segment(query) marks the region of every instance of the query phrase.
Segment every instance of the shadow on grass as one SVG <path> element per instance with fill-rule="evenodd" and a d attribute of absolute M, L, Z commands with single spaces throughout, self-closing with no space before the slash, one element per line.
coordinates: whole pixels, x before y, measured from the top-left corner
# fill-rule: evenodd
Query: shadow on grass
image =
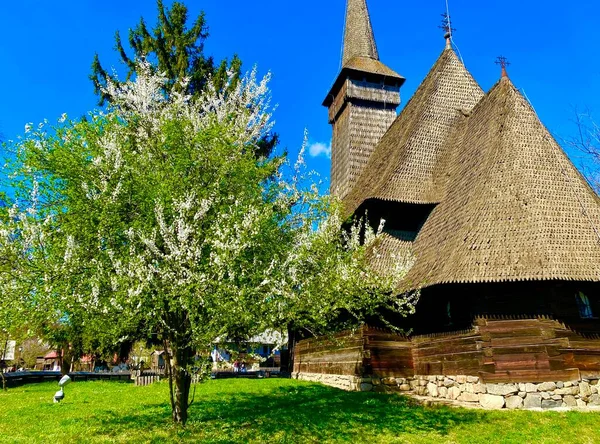
<path fill-rule="evenodd" d="M 234 395 L 216 404 L 203 402 L 192 406 L 191 416 L 193 422 L 206 423 L 222 420 L 226 420 L 230 427 L 258 427 L 260 435 L 274 435 L 283 431 L 293 436 L 334 437 L 351 437 L 358 428 L 374 433 L 383 432 L 396 435 L 407 432 L 431 432 L 444 435 L 456 425 L 481 421 L 485 419 L 485 412 L 445 407 L 423 407 L 410 398 L 394 394 L 347 392 L 319 385 L 302 385 L 295 387 L 282 387 L 266 396 L 259 396 L 242 393 Z"/>
<path fill-rule="evenodd" d="M 324 440 L 350 440 L 359 434 L 363 437 L 385 434 L 395 436 L 405 433 L 446 435 L 453 427 L 486 420 L 486 412 L 446 407 L 424 407 L 409 398 L 394 394 L 347 392 L 316 384 L 303 384 L 277 387 L 257 393 L 250 391 L 246 392 L 242 386 L 236 393 L 235 387 L 227 387 L 217 396 L 202 396 L 203 387 L 199 386 L 196 402 L 190 407 L 190 419 L 185 430 L 174 428 L 170 422 L 170 408 L 168 404 L 154 404 L 131 414 L 119 415 L 115 412 L 106 412 L 101 421 L 103 426 L 114 429 L 145 430 L 169 429 L 181 438 L 199 437 L 203 440 L 217 442 L 235 440 L 309 441 Z"/>

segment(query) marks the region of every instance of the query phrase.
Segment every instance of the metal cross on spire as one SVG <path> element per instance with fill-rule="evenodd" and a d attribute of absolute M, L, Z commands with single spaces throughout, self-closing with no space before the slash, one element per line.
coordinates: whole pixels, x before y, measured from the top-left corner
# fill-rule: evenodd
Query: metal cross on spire
<path fill-rule="evenodd" d="M 456 29 L 451 26 L 451 18 L 449 14 L 448 13 L 444 13 L 440 15 L 443 17 L 442 21 L 442 25 L 438 26 L 438 28 L 443 30 L 445 31 L 445 35 L 444 36 L 446 40 L 447 44 L 447 48 L 451 46 L 451 39 L 453 34 Z"/>
<path fill-rule="evenodd" d="M 502 77 L 508 77 L 507 71 L 506 67 L 511 65 L 507 58 L 503 56 L 498 56 L 495 63 L 500 66 L 501 66 L 502 72 Z"/>

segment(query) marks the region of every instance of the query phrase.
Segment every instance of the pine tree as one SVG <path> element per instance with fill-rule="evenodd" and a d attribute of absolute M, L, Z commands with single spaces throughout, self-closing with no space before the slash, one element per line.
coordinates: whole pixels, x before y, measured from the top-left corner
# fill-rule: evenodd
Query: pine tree
<path fill-rule="evenodd" d="M 119 32 L 115 33 L 115 48 L 128 70 L 126 81 L 131 79 L 138 71 L 139 61 L 143 59 L 149 61 L 157 72 L 165 75 L 169 79 L 164 88 L 166 95 L 180 88 L 184 78 L 188 79 L 186 93 L 197 97 L 206 87 L 208 80 L 212 81 L 218 90 L 228 87 L 232 90 L 240 79 L 242 63 L 238 56 L 234 55 L 229 62 L 226 58 L 216 65 L 213 58 L 204 54 L 204 44 L 209 35 L 204 12 L 200 13 L 191 26 L 188 26 L 188 8 L 182 2 L 174 2 L 171 8 L 165 8 L 162 0 L 157 0 L 158 17 L 156 28 L 149 29 L 143 17 L 135 28 L 129 30 L 128 43 L 134 55 L 128 55 Z M 90 78 L 94 85 L 95 92 L 99 97 L 99 104 L 103 105 L 111 99 L 106 92 L 107 81 L 123 84 L 102 66 L 99 56 L 95 53 Z M 256 157 L 269 157 L 278 142 L 278 134 L 271 133 L 263 137 L 256 145 Z M 234 73 L 233 83 L 228 73 Z"/>

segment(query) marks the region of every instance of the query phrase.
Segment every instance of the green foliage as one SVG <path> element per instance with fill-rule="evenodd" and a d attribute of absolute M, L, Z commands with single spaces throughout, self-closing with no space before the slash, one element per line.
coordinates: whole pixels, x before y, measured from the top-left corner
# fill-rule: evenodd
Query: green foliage
<path fill-rule="evenodd" d="M 97 53 L 92 64 L 92 72 L 89 77 L 93 84 L 101 106 L 111 101 L 111 97 L 107 92 L 107 85 L 111 83 L 122 86 L 126 81 L 132 80 L 138 73 L 140 61 L 145 60 L 151 63 L 155 72 L 165 76 L 167 80 L 163 86 L 163 92 L 168 95 L 174 93 L 184 93 L 196 98 L 205 91 L 209 84 L 219 91 L 233 91 L 240 80 L 242 63 L 238 56 L 234 55 L 229 62 L 226 58 L 218 63 L 204 53 L 204 46 L 209 34 L 204 12 L 201 12 L 190 25 L 188 9 L 184 3 L 175 1 L 170 8 L 165 7 L 162 0 L 157 0 L 157 26 L 149 29 L 143 17 L 134 29 L 130 29 L 127 41 L 133 54 L 129 55 L 118 30 L 115 35 L 115 48 L 128 71 L 125 82 L 119 80 L 117 76 L 111 73 L 102 66 Z M 274 133 L 266 133 L 254 147 L 256 158 L 269 157 L 279 142 L 278 135 Z"/>
<path fill-rule="evenodd" d="M 340 314 L 349 315 L 355 324 L 383 305 L 403 314 L 412 311 L 414 299 L 394 293 L 407 268 L 403 263 L 389 276 L 369 268 L 369 256 L 378 247 L 375 233 L 355 227 L 348 233 L 341 232 L 342 220 L 336 203 L 318 193 L 316 184 L 304 184 L 301 159 L 293 168 L 282 158 L 256 158 L 255 147 L 271 128 L 267 78 L 257 82 L 255 70 L 239 82 L 233 91 L 209 90 L 196 98 L 176 93 L 165 95 L 162 91 L 169 78 L 157 75 L 148 63 L 141 65 L 135 82 L 107 87 L 113 101 L 107 112 L 94 112 L 87 121 L 68 121 L 65 116 L 53 129 L 42 123 L 14 146 L 16 158 L 12 171 L 16 200 L 0 221 L 0 257 L 9 257 L 7 272 L 0 272 L 0 288 L 24 315 L 22 319 L 41 336 L 71 354 L 85 352 L 104 353 L 108 349 L 153 335 L 162 341 L 171 358 L 165 361 L 177 387 L 172 392 L 174 419 L 184 422 L 195 349 L 208 348 L 217 340 L 252 337 L 268 328 L 309 328 L 316 333 L 333 329 Z"/>
<path fill-rule="evenodd" d="M 51 402 L 57 384 L 39 384 L 10 389 L 8 393 L 0 393 L 0 404 L 10 407 L 2 410 L 0 425 L 0 441 L 21 443 L 42 441 L 77 442 L 251 442 L 290 443 L 323 442 L 479 443 L 589 443 L 596 442 L 598 413 L 570 412 L 490 411 L 445 407 L 424 407 L 396 394 L 346 392 L 320 385 L 285 379 L 264 380 L 219 380 L 206 383 L 197 391 L 195 403 L 190 407 L 190 419 L 185 429 L 170 425 L 170 406 L 164 400 L 169 387 L 164 382 L 146 387 L 135 387 L 131 384 L 102 382 L 73 383 L 65 388 L 66 399 L 57 406 Z"/>
<path fill-rule="evenodd" d="M 188 9 L 183 3 L 174 2 L 171 8 L 166 8 L 161 0 L 157 0 L 158 13 L 157 26 L 150 30 L 142 17 L 135 28 L 129 30 L 128 42 L 134 56 L 128 55 L 118 31 L 115 36 L 115 48 L 128 70 L 127 81 L 137 73 L 139 60 L 147 59 L 153 63 L 157 71 L 164 74 L 169 80 L 165 85 L 165 92 L 177 91 L 181 87 L 180 79 L 189 78 L 186 92 L 196 96 L 203 91 L 209 79 L 214 76 L 218 88 L 225 86 L 228 70 L 235 72 L 238 80 L 242 63 L 236 55 L 229 64 L 226 59 L 216 66 L 213 59 L 204 55 L 204 44 L 209 34 L 204 13 L 200 13 L 191 26 L 188 26 Z M 97 53 L 92 66 L 90 78 L 94 82 L 95 91 L 103 104 L 111 99 L 105 92 L 107 81 L 118 82 L 117 78 L 109 73 L 102 67 Z"/>

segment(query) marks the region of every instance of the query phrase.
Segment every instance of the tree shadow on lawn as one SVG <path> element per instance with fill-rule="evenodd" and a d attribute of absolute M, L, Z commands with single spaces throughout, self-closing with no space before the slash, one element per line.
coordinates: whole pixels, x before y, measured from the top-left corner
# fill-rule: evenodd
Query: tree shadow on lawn
<path fill-rule="evenodd" d="M 377 434 L 385 431 L 393 436 L 407 432 L 414 433 L 421 432 L 445 435 L 455 426 L 486 420 L 486 412 L 454 408 L 443 406 L 425 407 L 410 398 L 396 394 L 348 392 L 316 384 L 309 384 L 292 387 L 282 387 L 266 395 L 255 395 L 243 393 L 236 394 L 216 403 L 202 400 L 191 407 L 190 416 L 190 424 L 228 423 L 229 428 L 253 428 L 256 434 L 264 436 L 282 435 L 297 438 L 350 438 L 358 431 Z"/>
<path fill-rule="evenodd" d="M 199 385 L 195 403 L 190 408 L 188 426 L 184 429 L 173 426 L 169 402 L 158 402 L 145 405 L 137 411 L 124 414 L 118 408 L 106 410 L 96 417 L 97 424 L 93 427 L 99 436 L 108 429 L 117 435 L 124 433 L 128 436 L 143 436 L 147 439 L 157 433 L 165 438 L 181 440 L 196 439 L 213 442 L 250 441 L 288 441 L 299 442 L 336 440 L 347 441 L 363 437 L 375 437 L 380 434 L 396 436 L 404 433 L 446 435 L 455 427 L 489 420 L 487 412 L 442 406 L 425 407 L 410 398 L 396 394 L 348 392 L 317 384 L 299 382 L 298 385 L 269 388 L 266 384 L 262 393 L 235 391 L 235 387 L 229 387 L 219 395 L 203 393 L 203 387 Z"/>

